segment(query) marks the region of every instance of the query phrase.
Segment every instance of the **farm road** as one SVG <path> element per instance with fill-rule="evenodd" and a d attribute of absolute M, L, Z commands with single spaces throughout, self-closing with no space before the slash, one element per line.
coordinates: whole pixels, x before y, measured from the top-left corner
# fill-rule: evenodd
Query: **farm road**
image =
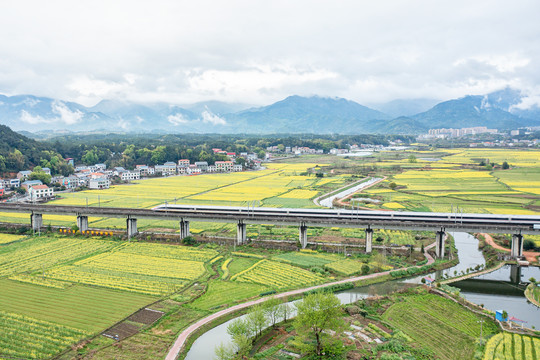
<path fill-rule="evenodd" d="M 500 250 L 507 252 L 509 252 L 512 250 L 503 247 L 495 243 L 493 239 L 489 234 L 485 233 L 481 233 L 481 235 L 485 238 L 487 243 L 494 248 Z M 524 251 L 523 250 L 523 254 L 527 260 L 531 263 L 536 262 L 537 257 L 540 256 L 540 252 Z"/>

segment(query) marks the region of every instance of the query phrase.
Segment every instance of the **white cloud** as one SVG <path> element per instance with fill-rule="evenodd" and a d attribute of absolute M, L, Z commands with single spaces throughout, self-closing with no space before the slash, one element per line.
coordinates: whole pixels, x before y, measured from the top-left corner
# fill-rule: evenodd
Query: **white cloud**
<path fill-rule="evenodd" d="M 49 120 L 44 118 L 40 116 L 39 115 L 35 116 L 29 113 L 25 110 L 22 110 L 21 113 L 20 117 L 20 121 L 24 122 L 28 124 L 34 124 L 49 123 L 53 121 L 49 119 Z"/>
<path fill-rule="evenodd" d="M 226 120 L 212 113 L 208 110 L 206 110 L 202 112 L 202 121 L 206 123 L 209 123 L 213 125 L 227 125 Z"/>
<path fill-rule="evenodd" d="M 185 118 L 182 114 L 178 113 L 177 113 L 173 115 L 169 115 L 167 118 L 169 123 L 170 123 L 176 126 L 179 125 L 189 122 L 189 120 Z"/>
<path fill-rule="evenodd" d="M 47 118 L 39 115 L 33 115 L 25 110 L 22 110 L 20 116 L 20 121 L 30 124 L 55 123 L 61 122 L 67 125 L 71 125 L 75 124 L 81 120 L 84 114 L 80 110 L 71 111 L 62 101 L 56 101 L 51 104 L 51 109 L 54 114 L 59 116 Z"/>
<path fill-rule="evenodd" d="M 238 0 L 223 2 L 204 0 L 193 2 L 166 0 L 156 2 L 85 0 L 75 3 L 64 0 L 49 2 L 30 0 L 22 2 L 11 2 L 0 11 L 0 32 L 9 35 L 0 37 L 0 94 L 32 94 L 79 102 L 90 107 L 103 99 L 134 101 L 185 103 L 214 99 L 255 104 L 267 104 L 293 94 L 347 97 L 360 103 L 423 96 L 445 98 L 464 96 L 471 91 L 479 95 L 493 90 L 493 84 L 515 85 L 524 90 L 534 88 L 540 81 L 540 29 L 537 18 L 540 2 L 532 0 L 516 2 L 493 0 L 438 2 L 423 0 L 373 2 L 346 0 L 335 3 L 317 0 L 275 1 L 269 2 Z"/>
<path fill-rule="evenodd" d="M 80 110 L 71 111 L 63 102 L 59 101 L 54 101 L 51 106 L 53 113 L 59 115 L 59 120 L 63 122 L 68 125 L 74 124 L 80 121 L 84 115 Z"/>

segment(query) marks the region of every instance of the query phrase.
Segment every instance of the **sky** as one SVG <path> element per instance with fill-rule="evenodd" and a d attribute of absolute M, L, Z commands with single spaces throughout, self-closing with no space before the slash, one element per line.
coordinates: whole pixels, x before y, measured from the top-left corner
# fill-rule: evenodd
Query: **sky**
<path fill-rule="evenodd" d="M 68 0 L 4 1 L 0 15 L 0 95 L 30 94 L 77 102 L 90 107 L 104 99 L 152 103 L 186 104 L 210 100 L 266 105 L 291 95 L 343 97 L 365 104 L 401 99 L 430 98 L 446 100 L 472 94 L 483 94 L 509 86 L 520 89 L 529 95 L 527 103 L 540 103 L 540 2 L 536 0 L 501 1 L 497 0 L 451 1 L 416 0 L 369 1 L 267 0 L 128 1 Z"/>

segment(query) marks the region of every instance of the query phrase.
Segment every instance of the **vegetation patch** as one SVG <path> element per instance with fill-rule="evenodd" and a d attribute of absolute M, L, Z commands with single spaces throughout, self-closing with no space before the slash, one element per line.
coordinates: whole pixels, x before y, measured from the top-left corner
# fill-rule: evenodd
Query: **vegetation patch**
<path fill-rule="evenodd" d="M 492 321 L 468 311 L 460 305 L 436 295 L 426 293 L 406 296 L 392 305 L 384 312 L 383 319 L 393 326 L 401 330 L 415 341 L 434 352 L 442 359 L 452 360 L 457 359 L 472 359 L 475 351 L 475 340 L 480 337 L 480 325 L 479 320 L 484 320 L 483 327 L 483 335 L 495 334 L 498 330 L 496 324 Z"/>

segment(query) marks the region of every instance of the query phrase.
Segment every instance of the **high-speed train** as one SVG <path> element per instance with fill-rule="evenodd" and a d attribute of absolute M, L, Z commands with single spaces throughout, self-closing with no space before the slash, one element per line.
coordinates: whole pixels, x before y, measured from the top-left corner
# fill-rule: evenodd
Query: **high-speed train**
<path fill-rule="evenodd" d="M 540 231 L 540 216 L 522 215 L 481 214 L 449 213 L 409 212 L 332 209 L 307 209 L 252 207 L 240 207 L 193 205 L 183 205 L 163 204 L 152 209 L 153 211 L 180 214 L 187 216 L 212 215 L 217 217 L 230 215 L 237 216 L 264 218 L 279 218 L 321 220 L 330 219 L 373 221 L 387 221 L 410 222 L 435 223 L 486 224 L 505 226 L 524 226 L 529 229 Z"/>

